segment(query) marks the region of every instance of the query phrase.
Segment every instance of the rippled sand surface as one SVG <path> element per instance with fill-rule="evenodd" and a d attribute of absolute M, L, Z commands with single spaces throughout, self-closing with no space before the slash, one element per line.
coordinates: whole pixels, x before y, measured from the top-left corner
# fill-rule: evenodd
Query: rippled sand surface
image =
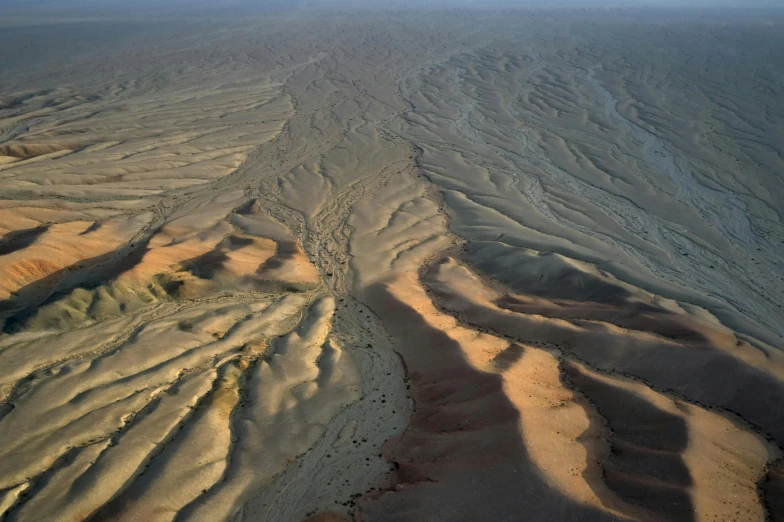
<path fill-rule="evenodd" d="M 2 520 L 287 521 L 715 521 L 784 520 L 784 18 L 765 13 L 505 10 L 369 11 L 334 9 L 206 17 L 198 13 L 119 23 L 107 15 L 37 24 L 13 16 L 1 28 L 0 49 L 9 58 L 0 80 L 0 500 Z"/>

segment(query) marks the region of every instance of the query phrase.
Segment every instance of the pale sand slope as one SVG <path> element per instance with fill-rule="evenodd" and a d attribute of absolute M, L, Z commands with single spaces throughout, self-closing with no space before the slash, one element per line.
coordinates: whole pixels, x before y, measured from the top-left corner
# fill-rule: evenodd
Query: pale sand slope
<path fill-rule="evenodd" d="M 112 42 L 90 59 L 14 71 L 0 83 L 0 437 L 0 511 L 4 520 L 311 520 L 777 520 L 784 517 L 784 355 L 783 123 L 784 61 L 780 22 L 689 14 L 616 12 L 542 13 L 519 11 L 368 12 L 338 11 L 203 20 L 197 15 L 121 50 Z"/>

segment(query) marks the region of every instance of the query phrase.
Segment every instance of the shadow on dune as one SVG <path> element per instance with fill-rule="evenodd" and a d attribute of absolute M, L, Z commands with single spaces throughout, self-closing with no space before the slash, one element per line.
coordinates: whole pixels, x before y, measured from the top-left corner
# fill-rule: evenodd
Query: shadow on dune
<path fill-rule="evenodd" d="M 385 284 L 375 284 L 362 294 L 397 342 L 396 349 L 403 359 L 412 385 L 411 392 L 416 406 L 407 430 L 396 440 L 389 441 L 385 446 L 385 457 L 398 466 L 396 483 L 391 489 L 362 499 L 359 504 L 359 520 L 377 521 L 424 520 L 474 521 L 479 520 L 511 521 L 515 520 L 546 521 L 558 520 L 589 521 L 619 520 L 614 515 L 578 503 L 547 484 L 541 473 L 528 458 L 524 441 L 520 435 L 520 415 L 504 392 L 501 376 L 476 370 L 464 357 L 460 346 L 444 333 L 430 326 L 416 309 L 398 299 Z"/>
<path fill-rule="evenodd" d="M 609 437 L 610 451 L 603 465 L 605 483 L 628 503 L 639 505 L 663 516 L 667 520 L 688 522 L 695 519 L 689 489 L 692 485 L 692 479 L 683 457 L 689 442 L 688 429 L 685 420 L 659 408 L 628 391 L 598 379 L 580 370 L 578 366 L 567 361 L 564 366 L 567 380 L 584 394 L 608 423 L 611 433 Z"/>
<path fill-rule="evenodd" d="M 49 228 L 47 225 L 28 229 L 10 232 L 0 238 L 0 256 L 7 255 L 30 246 Z"/>
<path fill-rule="evenodd" d="M 34 314 L 38 307 L 54 302 L 68 292 L 76 288 L 92 289 L 108 281 L 133 268 L 141 262 L 148 249 L 147 241 L 129 247 L 124 246 L 119 249 L 91 258 L 82 260 L 72 265 L 65 267 L 21 288 L 12 294 L 11 298 L 0 301 L 0 321 L 5 320 L 1 330 L 5 333 L 14 333 L 23 328 L 25 322 Z"/>

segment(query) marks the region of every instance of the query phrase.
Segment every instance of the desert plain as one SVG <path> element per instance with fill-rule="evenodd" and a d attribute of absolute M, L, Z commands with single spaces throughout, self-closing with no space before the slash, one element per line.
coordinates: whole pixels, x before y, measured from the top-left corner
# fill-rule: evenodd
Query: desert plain
<path fill-rule="evenodd" d="M 784 16 L 775 11 L 353 7 L 164 9 L 145 4 L 136 11 L 10 12 L 0 23 L 0 383 L 0 518 L 9 521 L 784 521 Z"/>

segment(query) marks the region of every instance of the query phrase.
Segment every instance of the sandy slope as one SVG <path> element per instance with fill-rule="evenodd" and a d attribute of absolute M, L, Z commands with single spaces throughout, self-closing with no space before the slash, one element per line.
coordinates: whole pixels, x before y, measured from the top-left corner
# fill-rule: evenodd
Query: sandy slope
<path fill-rule="evenodd" d="M 700 20 L 664 12 L 538 13 L 520 11 L 336 12 L 187 22 L 125 48 L 113 42 L 87 60 L 18 69 L 0 83 L 0 436 L 0 515 L 6 520 L 542 520 L 777 520 L 784 516 L 784 355 L 784 246 L 782 164 L 784 61 L 779 20 Z"/>

